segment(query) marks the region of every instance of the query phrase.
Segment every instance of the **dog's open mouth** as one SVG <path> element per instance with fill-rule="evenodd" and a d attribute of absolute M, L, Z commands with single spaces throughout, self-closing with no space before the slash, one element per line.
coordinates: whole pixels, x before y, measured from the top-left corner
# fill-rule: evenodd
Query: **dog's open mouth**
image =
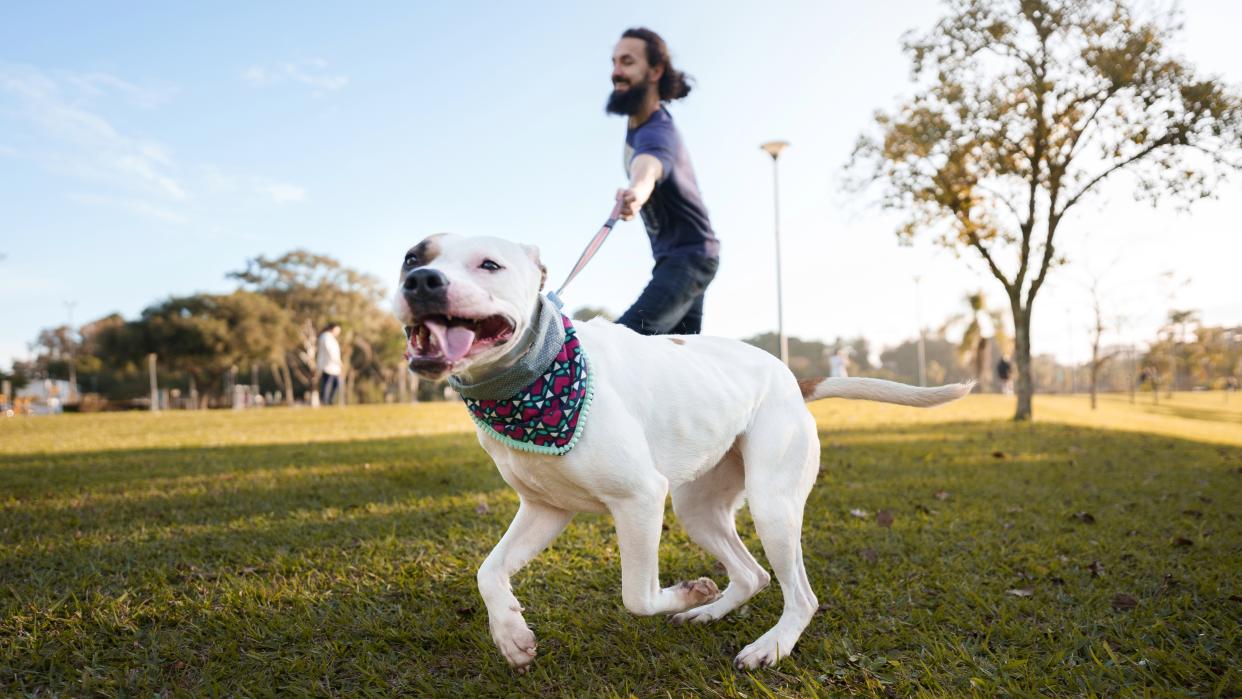
<path fill-rule="evenodd" d="M 509 319 L 499 314 L 476 319 L 433 314 L 418 318 L 413 325 L 404 327 L 408 342 L 407 350 L 412 359 L 422 363 L 431 363 L 451 365 L 464 358 L 505 342 L 512 338 L 515 326 Z"/>

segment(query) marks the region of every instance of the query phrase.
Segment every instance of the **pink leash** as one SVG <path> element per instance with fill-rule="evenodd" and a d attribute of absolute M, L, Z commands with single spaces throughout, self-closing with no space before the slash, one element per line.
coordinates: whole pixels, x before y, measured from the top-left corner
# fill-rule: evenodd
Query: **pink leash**
<path fill-rule="evenodd" d="M 580 256 L 577 262 L 565 280 L 555 292 L 549 292 L 548 297 L 560 308 L 564 306 L 559 296 L 569 284 L 586 266 L 600 248 L 612 230 L 620 215 L 622 203 L 618 199 L 608 218 L 602 227 L 594 236 Z"/>

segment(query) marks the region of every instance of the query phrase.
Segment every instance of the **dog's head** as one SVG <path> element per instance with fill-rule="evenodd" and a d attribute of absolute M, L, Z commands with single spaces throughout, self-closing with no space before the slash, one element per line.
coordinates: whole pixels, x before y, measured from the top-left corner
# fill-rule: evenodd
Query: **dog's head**
<path fill-rule="evenodd" d="M 407 252 L 402 263 L 393 305 L 395 315 L 405 327 L 410 370 L 432 380 L 485 367 L 508 355 L 529 325 L 546 276 L 537 248 L 491 237 L 464 237 L 440 233 L 423 240 Z"/>

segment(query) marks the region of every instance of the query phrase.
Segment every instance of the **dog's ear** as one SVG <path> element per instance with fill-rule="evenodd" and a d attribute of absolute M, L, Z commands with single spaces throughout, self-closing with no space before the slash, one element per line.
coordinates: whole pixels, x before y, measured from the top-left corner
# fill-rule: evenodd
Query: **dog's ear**
<path fill-rule="evenodd" d="M 537 246 L 523 244 L 522 247 L 528 256 L 540 271 L 541 276 L 540 281 L 539 290 L 542 291 L 546 283 L 547 275 L 547 268 L 542 262 L 540 256 L 540 252 Z"/>

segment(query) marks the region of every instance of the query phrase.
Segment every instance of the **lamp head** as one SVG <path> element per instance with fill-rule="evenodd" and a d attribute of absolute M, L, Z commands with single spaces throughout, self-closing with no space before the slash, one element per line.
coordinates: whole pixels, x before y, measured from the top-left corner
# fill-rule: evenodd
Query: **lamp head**
<path fill-rule="evenodd" d="M 779 155 L 789 144 L 787 141 L 770 141 L 759 146 L 775 160 Z"/>

